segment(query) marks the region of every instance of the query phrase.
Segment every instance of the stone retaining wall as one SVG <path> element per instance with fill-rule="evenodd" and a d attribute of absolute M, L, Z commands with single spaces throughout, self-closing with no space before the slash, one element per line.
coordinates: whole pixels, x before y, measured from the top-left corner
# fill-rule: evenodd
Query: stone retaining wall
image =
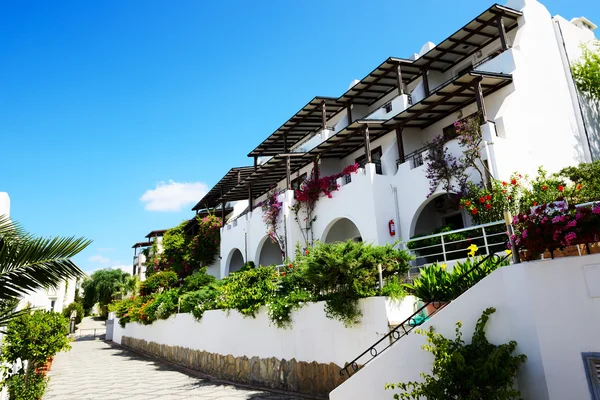
<path fill-rule="evenodd" d="M 334 363 L 299 362 L 294 359 L 289 360 L 273 358 L 245 357 L 235 357 L 231 355 L 224 355 L 176 346 L 171 346 L 123 336 L 121 341 L 122 345 L 203 373 L 220 379 L 277 389 L 326 396 L 345 380 L 339 375 L 340 367 Z"/>

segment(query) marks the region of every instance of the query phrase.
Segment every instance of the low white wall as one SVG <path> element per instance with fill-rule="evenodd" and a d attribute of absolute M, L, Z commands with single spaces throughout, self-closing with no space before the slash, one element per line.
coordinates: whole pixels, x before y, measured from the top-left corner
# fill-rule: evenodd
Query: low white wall
<path fill-rule="evenodd" d="M 150 325 L 144 325 L 137 323 L 128 323 L 123 330 L 115 319 L 113 341 L 120 343 L 123 336 L 164 344 L 226 355 L 281 359 L 325 363 L 335 363 L 341 366 L 387 333 L 389 318 L 393 320 L 408 318 L 413 311 L 414 298 L 409 296 L 399 303 L 394 303 L 383 297 L 377 297 L 360 300 L 360 306 L 363 316 L 360 324 L 347 329 L 341 322 L 327 318 L 323 309 L 323 302 L 309 304 L 293 313 L 293 324 L 291 329 L 281 329 L 271 324 L 264 309 L 259 312 L 256 318 L 245 318 L 236 311 L 227 312 L 219 310 L 207 311 L 201 321 L 196 321 L 191 314 L 178 314 L 166 320 L 159 320 Z"/>
<path fill-rule="evenodd" d="M 505 267 L 496 271 L 438 313 L 431 320 L 424 324 L 423 329 L 433 325 L 436 331 L 453 338 L 455 323 L 460 320 L 463 324 L 464 338 L 469 342 L 476 322 L 483 310 L 494 306 L 497 310 L 492 316 L 487 327 L 487 336 L 491 343 L 499 344 L 514 340 L 518 343 L 516 354 L 527 354 L 528 360 L 519 371 L 518 384 L 524 399 L 543 400 L 586 399 L 590 398 L 581 352 L 600 352 L 600 254 L 531 262 Z M 329 399 L 390 399 L 393 393 L 383 389 L 386 383 L 420 380 L 420 372 L 430 372 L 433 359 L 430 354 L 421 349 L 426 338 L 415 334 L 409 334 L 332 392 Z"/>

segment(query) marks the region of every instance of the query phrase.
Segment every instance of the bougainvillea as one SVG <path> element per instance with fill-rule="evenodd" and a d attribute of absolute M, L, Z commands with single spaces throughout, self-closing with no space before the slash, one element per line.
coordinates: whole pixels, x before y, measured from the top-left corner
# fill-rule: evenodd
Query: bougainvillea
<path fill-rule="evenodd" d="M 427 143 L 428 151 L 425 161 L 427 162 L 426 173 L 426 177 L 429 181 L 429 186 L 430 190 L 427 197 L 431 196 L 439 187 L 447 193 L 456 193 L 460 195 L 466 188 L 467 180 L 466 169 L 465 165 L 452 155 L 449 152 L 445 145 L 446 141 L 442 136 L 438 136 L 431 142 Z"/>
<path fill-rule="evenodd" d="M 191 270 L 186 272 L 193 272 L 198 270 L 203 267 L 208 266 L 214 263 L 220 251 L 220 235 L 221 219 L 213 215 L 209 215 L 204 217 L 196 217 L 197 223 L 197 234 L 189 240 L 188 249 L 189 261 L 188 266 Z"/>
<path fill-rule="evenodd" d="M 452 156 L 446 145 L 450 138 L 443 136 L 438 136 L 431 142 L 427 143 L 428 152 L 425 158 L 427 163 L 426 176 L 430 183 L 430 191 L 427 197 L 431 196 L 439 187 L 448 193 L 456 193 L 460 196 L 467 189 L 468 169 L 474 170 L 479 174 L 480 182 L 485 182 L 485 173 L 491 176 L 485 164 L 482 160 L 482 152 L 484 143 L 481 132 L 481 115 L 477 113 L 454 123 L 455 136 L 463 154 L 459 157 Z"/>
<path fill-rule="evenodd" d="M 358 171 L 360 165 L 357 163 L 345 167 L 342 172 L 334 175 L 319 177 L 314 168 L 307 178 L 295 192 L 295 197 L 296 201 L 291 210 L 295 213 L 295 218 L 299 225 L 307 247 L 312 241 L 312 224 L 317 218 L 314 212 L 317 203 L 320 197 L 325 196 L 332 199 L 332 192 L 339 190 L 339 186 L 336 180 L 341 177 L 348 176 Z M 301 211 L 304 215 L 303 226 L 300 216 Z"/>
<path fill-rule="evenodd" d="M 279 219 L 284 204 L 278 198 L 280 193 L 275 189 L 274 189 L 267 194 L 267 199 L 260 204 L 263 214 L 263 221 L 267 227 L 267 234 L 272 241 L 278 245 L 282 253 L 282 259 L 285 259 L 285 245 L 284 236 L 279 233 Z"/>
<path fill-rule="evenodd" d="M 181 278 L 188 276 L 204 267 L 213 264 L 220 251 L 220 235 L 221 219 L 213 215 L 209 215 L 204 217 L 196 216 L 195 236 L 191 236 L 185 232 L 185 228 L 189 221 L 184 221 L 179 225 L 166 231 L 161 244 L 162 252 L 158 253 L 158 246 L 153 246 L 152 251 L 153 255 L 147 262 L 147 276 L 160 271 L 174 271 Z"/>

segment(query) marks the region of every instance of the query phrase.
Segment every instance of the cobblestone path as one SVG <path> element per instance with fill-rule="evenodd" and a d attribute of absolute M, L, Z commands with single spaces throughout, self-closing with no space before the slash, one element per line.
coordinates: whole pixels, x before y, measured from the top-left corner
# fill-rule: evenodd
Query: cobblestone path
<path fill-rule="evenodd" d="M 171 366 L 136 354 L 121 348 L 114 348 L 101 340 L 72 342 L 72 351 L 56 355 L 50 374 L 50 385 L 43 400 L 141 400 L 150 399 L 177 400 L 181 399 L 282 400 L 300 400 L 300 398 L 289 395 L 235 386 L 211 381 L 186 374 Z"/>

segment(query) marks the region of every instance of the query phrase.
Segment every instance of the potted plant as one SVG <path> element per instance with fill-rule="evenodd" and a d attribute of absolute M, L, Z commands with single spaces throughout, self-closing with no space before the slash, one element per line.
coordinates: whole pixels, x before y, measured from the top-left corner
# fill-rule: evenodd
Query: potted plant
<path fill-rule="evenodd" d="M 414 280 L 412 284 L 405 284 L 404 286 L 408 293 L 417 297 L 427 304 L 426 308 L 428 315 L 432 315 L 437 310 L 442 308 L 450 302 L 454 297 L 454 290 L 450 287 L 453 280 L 452 275 L 446 271 L 446 265 L 435 263 L 420 270 L 420 276 Z"/>

